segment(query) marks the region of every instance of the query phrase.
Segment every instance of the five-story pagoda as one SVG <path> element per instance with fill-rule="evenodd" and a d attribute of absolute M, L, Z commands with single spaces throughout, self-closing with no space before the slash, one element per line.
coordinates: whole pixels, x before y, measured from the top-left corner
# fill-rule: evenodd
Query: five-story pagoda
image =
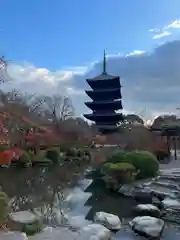
<path fill-rule="evenodd" d="M 86 80 L 92 89 L 93 90 L 87 90 L 86 93 L 92 100 L 91 102 L 85 102 L 85 105 L 92 110 L 92 114 L 84 114 L 84 117 L 89 120 L 94 121 L 99 130 L 102 134 L 112 133 L 117 131 L 118 127 L 117 126 L 118 123 L 123 120 L 122 113 L 117 112 L 115 111 L 122 110 L 121 91 L 120 77 L 116 76 L 112 76 L 107 73 L 106 70 L 106 56 L 104 51 L 103 71 L 102 74 L 93 78 L 89 79 Z"/>

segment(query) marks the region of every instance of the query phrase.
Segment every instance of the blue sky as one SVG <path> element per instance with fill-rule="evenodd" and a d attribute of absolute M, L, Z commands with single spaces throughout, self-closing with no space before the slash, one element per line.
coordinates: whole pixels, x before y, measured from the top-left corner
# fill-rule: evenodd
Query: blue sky
<path fill-rule="evenodd" d="M 176 108 L 180 99 L 176 98 L 176 103 L 173 98 L 180 90 L 180 70 L 179 66 L 180 58 L 180 0 L 174 0 L 53 0 L 33 0 L 29 1 L 1 0 L 0 11 L 0 53 L 10 60 L 9 73 L 14 81 L 9 88 L 15 87 L 23 91 L 29 91 L 41 94 L 67 93 L 71 95 L 78 116 L 87 111 L 83 102 L 88 100 L 83 91 L 88 87 L 85 81 L 87 76 L 101 73 L 103 52 L 105 48 L 108 55 L 108 70 L 111 74 L 120 75 L 123 86 L 123 105 L 126 112 L 138 113 L 147 109 L 150 116 L 172 111 Z"/>
<path fill-rule="evenodd" d="M 168 24 L 170 21 L 179 17 L 180 0 L 170 0 L 127 0 L 125 1 L 117 0 L 33 0 L 29 1 L 1 0 L 0 19 L 0 51 L 13 61 L 26 61 L 31 62 L 40 67 L 45 67 L 52 69 L 75 66 L 88 63 L 102 57 L 103 49 L 106 48 L 109 54 L 113 54 L 121 52 L 130 52 L 136 49 L 150 49 L 155 44 L 151 39 L 151 33 L 147 31 L 152 28 Z"/>

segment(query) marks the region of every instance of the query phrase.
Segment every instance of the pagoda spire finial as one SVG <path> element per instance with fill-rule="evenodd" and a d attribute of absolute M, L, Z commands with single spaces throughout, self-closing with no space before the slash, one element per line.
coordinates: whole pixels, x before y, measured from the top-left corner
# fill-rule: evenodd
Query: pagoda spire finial
<path fill-rule="evenodd" d="M 103 74 L 104 74 L 108 73 L 106 71 L 106 53 L 104 49 L 104 53 L 103 64 Z"/>

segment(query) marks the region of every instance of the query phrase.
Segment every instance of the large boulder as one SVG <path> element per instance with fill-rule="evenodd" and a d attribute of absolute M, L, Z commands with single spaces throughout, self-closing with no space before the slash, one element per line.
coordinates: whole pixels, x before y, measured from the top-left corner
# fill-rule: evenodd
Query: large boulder
<path fill-rule="evenodd" d="M 16 230 L 20 231 L 25 232 L 29 235 L 31 235 L 42 230 L 42 224 L 41 220 L 39 216 L 29 211 L 21 211 L 17 212 L 14 212 L 9 214 L 9 218 L 11 223 L 9 223 L 13 226 L 14 230 Z"/>
<path fill-rule="evenodd" d="M 144 201 L 146 203 L 151 203 L 152 201 L 152 197 L 153 197 L 151 188 L 147 187 L 143 187 L 145 188 L 135 188 L 134 191 L 134 198 L 137 200 Z"/>
<path fill-rule="evenodd" d="M 111 230 L 119 230 L 121 227 L 121 222 L 118 216 L 116 216 L 116 215 L 104 212 L 98 212 L 95 214 L 94 221 L 97 223 L 99 223 L 103 225 L 107 228 Z"/>
<path fill-rule="evenodd" d="M 162 204 L 164 205 L 164 209 L 165 208 L 175 209 L 180 211 L 180 201 L 175 199 L 169 198 L 165 198 L 162 202 Z"/>
<path fill-rule="evenodd" d="M 109 240 L 111 236 L 110 230 L 109 230 L 105 227 L 103 225 L 97 224 L 90 224 L 90 225 L 83 227 L 79 233 L 78 238 L 76 239 L 81 240 L 90 240 L 94 239 L 99 240 Z"/>
<path fill-rule="evenodd" d="M 133 197 L 134 198 L 141 201 L 143 200 L 146 203 L 152 203 L 152 197 L 153 197 L 151 188 L 149 187 L 144 187 L 140 185 L 136 186 L 132 184 L 125 184 L 117 191 L 121 194 L 125 196 Z"/>
<path fill-rule="evenodd" d="M 27 224 L 32 223 L 40 219 L 39 218 L 36 214 L 35 214 L 29 211 L 20 211 L 18 212 L 14 212 L 9 214 L 9 218 L 13 221 L 21 224 Z"/>
<path fill-rule="evenodd" d="M 139 216 L 148 216 L 146 215 L 150 216 L 159 217 L 161 213 L 159 209 L 157 209 L 159 208 L 151 204 L 139 204 L 134 208 L 134 212 Z"/>
<path fill-rule="evenodd" d="M 162 219 L 154 218 L 156 217 L 144 216 L 140 217 L 139 215 L 139 217 L 135 217 L 130 223 L 130 226 L 131 224 L 133 230 L 141 235 L 145 236 L 152 239 L 155 239 L 160 237 L 164 227 L 164 221 Z"/>
<path fill-rule="evenodd" d="M 133 197 L 134 197 L 134 186 L 131 184 L 123 184 L 118 191 L 118 193 L 119 193 L 124 196 Z"/>
<path fill-rule="evenodd" d="M 72 229 L 77 230 L 81 229 L 81 228 L 86 226 L 92 223 L 90 222 L 92 221 L 86 220 L 84 215 L 77 215 L 75 216 L 69 216 L 68 223 L 67 223 L 71 228 Z"/>

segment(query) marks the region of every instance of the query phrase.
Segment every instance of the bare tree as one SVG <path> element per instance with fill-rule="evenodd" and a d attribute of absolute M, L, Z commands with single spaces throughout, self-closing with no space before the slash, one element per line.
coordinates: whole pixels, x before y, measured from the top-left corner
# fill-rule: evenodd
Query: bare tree
<path fill-rule="evenodd" d="M 29 112 L 35 113 L 39 114 L 41 111 L 41 107 L 43 104 L 45 100 L 40 97 L 35 97 L 34 99 L 33 97 L 33 102 L 32 100 L 29 108 Z"/>
<path fill-rule="evenodd" d="M 10 80 L 10 78 L 7 72 L 8 63 L 5 59 L 4 56 L 1 56 L 0 59 L 0 84 L 4 83 Z"/>
<path fill-rule="evenodd" d="M 51 96 L 46 96 L 42 97 L 43 105 L 42 103 L 43 110 L 46 114 L 47 117 L 52 120 L 53 124 L 59 127 L 59 124 L 63 121 L 64 121 L 70 117 L 72 117 L 74 113 L 74 110 L 71 99 L 68 97 L 62 96 L 58 94 L 57 95 Z"/>
<path fill-rule="evenodd" d="M 20 103 L 22 99 L 22 97 L 20 91 L 14 88 L 15 89 L 13 89 L 9 92 L 6 93 L 6 98 L 7 102 L 11 103 L 14 102 L 18 103 L 16 102 Z"/>

